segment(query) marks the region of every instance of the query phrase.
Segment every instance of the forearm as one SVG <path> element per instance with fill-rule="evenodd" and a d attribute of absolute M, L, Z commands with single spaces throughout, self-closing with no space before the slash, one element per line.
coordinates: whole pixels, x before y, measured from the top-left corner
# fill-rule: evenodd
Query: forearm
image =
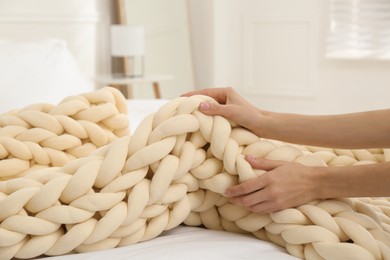
<path fill-rule="evenodd" d="M 318 186 L 316 190 L 318 191 L 317 197 L 320 198 L 353 197 L 390 197 L 390 162 L 385 162 L 385 163 L 351 166 L 321 167 L 320 174 L 318 175 L 317 184 Z"/>
<path fill-rule="evenodd" d="M 289 142 L 316 146 L 320 146 L 338 148 L 347 148 L 351 149 L 358 148 L 385 148 L 390 147 L 390 110 L 378 110 L 366 112 L 336 115 L 316 116 L 281 113 L 276 113 L 263 111 L 260 117 L 259 128 L 258 132 L 260 136 L 267 138 Z"/>

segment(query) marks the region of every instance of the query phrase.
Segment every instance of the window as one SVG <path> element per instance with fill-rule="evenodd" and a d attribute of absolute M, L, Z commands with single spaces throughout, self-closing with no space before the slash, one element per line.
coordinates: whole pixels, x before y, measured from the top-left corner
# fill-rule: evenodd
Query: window
<path fill-rule="evenodd" d="M 355 59 L 365 59 L 390 60 L 390 0 L 330 0 L 330 26 L 327 41 L 327 51 L 326 56 L 330 58 Z"/>

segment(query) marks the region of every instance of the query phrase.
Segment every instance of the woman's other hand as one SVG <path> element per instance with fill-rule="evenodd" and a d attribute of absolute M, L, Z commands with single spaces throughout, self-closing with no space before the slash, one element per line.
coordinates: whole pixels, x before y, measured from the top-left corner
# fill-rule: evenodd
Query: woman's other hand
<path fill-rule="evenodd" d="M 247 155 L 246 160 L 250 163 L 253 168 L 258 169 L 266 170 L 267 172 L 258 177 L 229 188 L 225 194 L 228 196 L 231 203 L 242 206 L 253 212 L 260 213 L 268 213 L 302 205 L 311 201 L 319 198 L 320 187 L 319 186 L 321 175 L 321 167 L 309 167 L 298 163 L 269 160 L 260 158 L 256 158 Z"/>

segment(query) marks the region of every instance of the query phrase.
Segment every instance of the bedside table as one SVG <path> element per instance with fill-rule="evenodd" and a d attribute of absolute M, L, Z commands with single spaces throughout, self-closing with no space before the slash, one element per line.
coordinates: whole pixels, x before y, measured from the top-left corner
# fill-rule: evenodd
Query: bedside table
<path fill-rule="evenodd" d="M 154 93 L 156 100 L 161 98 L 160 86 L 160 82 L 174 79 L 172 75 L 145 75 L 141 77 L 128 77 L 121 75 L 114 75 L 106 74 L 108 75 L 97 76 L 94 80 L 98 83 L 106 86 L 110 86 L 121 90 L 121 86 L 126 86 L 124 95 L 128 99 L 132 99 L 132 86 L 141 83 L 149 83 L 152 85 Z"/>

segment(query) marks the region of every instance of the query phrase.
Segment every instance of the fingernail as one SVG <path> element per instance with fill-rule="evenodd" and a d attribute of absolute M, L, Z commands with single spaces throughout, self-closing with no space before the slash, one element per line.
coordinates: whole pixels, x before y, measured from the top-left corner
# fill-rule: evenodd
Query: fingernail
<path fill-rule="evenodd" d="M 225 195 L 229 197 L 231 194 L 232 193 L 228 190 L 226 190 L 225 193 Z"/>
<path fill-rule="evenodd" d="M 200 104 L 200 110 L 207 111 L 205 110 L 209 110 L 210 105 L 208 103 L 204 102 L 203 102 L 201 103 Z"/>
<path fill-rule="evenodd" d="M 256 158 L 254 155 L 248 154 L 246 156 L 245 155 L 246 159 L 251 160 L 257 159 Z"/>

